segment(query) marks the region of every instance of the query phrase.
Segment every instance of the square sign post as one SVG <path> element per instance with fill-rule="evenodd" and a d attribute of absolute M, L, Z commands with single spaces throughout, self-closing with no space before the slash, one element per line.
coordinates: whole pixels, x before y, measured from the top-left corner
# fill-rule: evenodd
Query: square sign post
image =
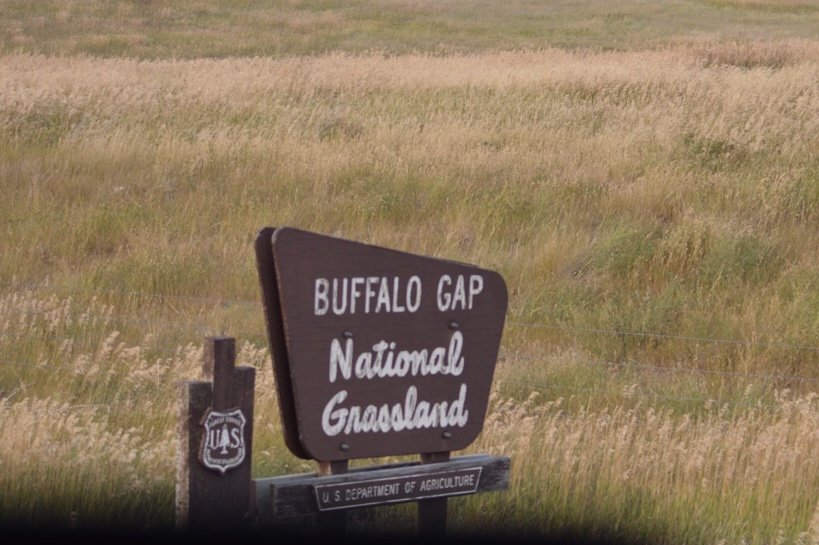
<path fill-rule="evenodd" d="M 482 430 L 507 308 L 507 291 L 503 279 L 495 272 L 460 263 L 411 254 L 285 227 L 263 229 L 256 239 L 256 251 L 285 443 L 294 455 L 319 462 L 319 475 L 294 476 L 255 481 L 257 506 L 267 505 L 277 514 L 315 512 L 323 514 L 328 525 L 339 526 L 339 518 L 325 515 L 357 507 L 412 501 L 419 501 L 419 529 L 425 533 L 443 533 L 446 522 L 446 497 L 507 488 L 509 459 L 484 456 L 450 459 L 450 451 L 465 449 Z M 347 462 L 353 459 L 418 454 L 422 463 L 375 467 L 348 472 Z"/>
<path fill-rule="evenodd" d="M 182 383 L 179 406 L 176 499 L 176 525 L 181 530 L 210 530 L 236 526 L 246 521 L 251 507 L 251 460 L 254 399 L 255 369 L 251 367 L 235 367 L 235 341 L 231 338 L 209 338 L 205 340 L 203 368 L 204 381 L 192 381 Z"/>

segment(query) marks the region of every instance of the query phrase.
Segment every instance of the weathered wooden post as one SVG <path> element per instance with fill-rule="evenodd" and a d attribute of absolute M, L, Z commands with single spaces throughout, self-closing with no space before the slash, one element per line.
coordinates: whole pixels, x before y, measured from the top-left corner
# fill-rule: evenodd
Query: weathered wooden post
<path fill-rule="evenodd" d="M 448 503 L 446 495 L 445 497 L 426 499 L 418 501 L 418 531 L 419 535 L 432 537 L 445 535 L 446 531 Z M 450 452 L 438 452 L 436 453 L 428 453 L 420 455 L 422 464 L 431 464 L 450 461 Z"/>
<path fill-rule="evenodd" d="M 195 531 L 215 529 L 226 530 L 235 529 L 247 519 L 252 507 L 251 464 L 255 371 L 253 367 L 235 367 L 235 340 L 231 338 L 207 338 L 204 347 L 203 375 L 206 381 L 190 381 L 182 384 L 179 407 L 176 497 L 176 524 L 178 529 Z"/>
<path fill-rule="evenodd" d="M 347 512 L 343 510 L 335 511 L 320 513 L 318 522 L 319 526 L 319 531 L 323 534 L 329 536 L 337 536 L 342 535 L 346 532 L 347 526 Z M 349 464 L 347 460 L 329 462 L 318 462 L 317 467 L 317 475 L 322 476 L 342 475 L 348 473 L 349 468 Z"/>

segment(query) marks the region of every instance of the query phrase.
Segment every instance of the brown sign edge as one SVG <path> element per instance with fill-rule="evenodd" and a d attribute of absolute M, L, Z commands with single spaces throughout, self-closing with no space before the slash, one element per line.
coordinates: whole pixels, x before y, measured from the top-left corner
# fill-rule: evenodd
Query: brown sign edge
<path fill-rule="evenodd" d="M 273 254 L 273 237 L 277 229 L 273 227 L 265 227 L 260 230 L 255 241 L 255 249 L 268 337 L 271 351 L 272 364 L 277 390 L 278 403 L 282 421 L 285 443 L 289 450 L 298 457 L 304 459 L 313 459 L 300 443 L 297 426 L 295 403 L 287 353 L 276 269 Z"/>

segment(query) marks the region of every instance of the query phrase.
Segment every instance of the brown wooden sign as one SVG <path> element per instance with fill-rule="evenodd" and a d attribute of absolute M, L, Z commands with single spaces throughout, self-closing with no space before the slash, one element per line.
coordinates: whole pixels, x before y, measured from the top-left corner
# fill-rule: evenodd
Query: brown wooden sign
<path fill-rule="evenodd" d="M 411 254 L 289 228 L 261 230 L 256 248 L 286 443 L 294 455 L 323 461 L 458 450 L 470 445 L 482 429 L 507 307 L 507 293 L 504 281 L 497 273 L 465 264 Z"/>

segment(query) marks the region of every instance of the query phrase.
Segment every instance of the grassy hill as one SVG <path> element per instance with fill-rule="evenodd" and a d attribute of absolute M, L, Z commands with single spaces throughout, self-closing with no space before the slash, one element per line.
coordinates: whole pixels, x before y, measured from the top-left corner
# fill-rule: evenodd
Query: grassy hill
<path fill-rule="evenodd" d="M 601 537 L 657 543 L 807 543 L 818 536 L 817 397 L 819 341 L 819 3 L 811 1 L 637 2 L 221 2 L 0 2 L 0 336 L 0 519 L 8 524 L 151 528 L 172 527 L 176 382 L 198 377 L 203 336 L 228 333 L 239 341 L 241 363 L 258 367 L 254 473 L 259 476 L 312 470 L 287 452 L 281 439 L 252 246 L 256 231 L 266 225 L 287 225 L 499 270 L 509 286 L 510 307 L 486 430 L 470 450 L 510 455 L 514 461 L 510 492 L 451 501 L 452 529 Z M 358 515 L 353 524 L 412 532 L 410 509 L 399 508 Z"/>
<path fill-rule="evenodd" d="M 333 50 L 360 53 L 375 50 L 392 54 L 423 53 L 442 55 L 492 50 L 559 48 L 563 49 L 634 50 L 662 47 L 682 42 L 815 39 L 819 21 L 819 5 L 813 0 L 676 0 L 668 1 L 628 0 L 612 3 L 590 1 L 478 0 L 353 0 L 340 3 L 326 0 L 290 0 L 284 1 L 124 0 L 79 2 L 3 0 L 3 23 L 0 33 L 0 52 L 23 51 L 59 55 L 74 54 L 149 59 L 215 58 L 256 56 L 273 57 L 325 54 Z"/>

